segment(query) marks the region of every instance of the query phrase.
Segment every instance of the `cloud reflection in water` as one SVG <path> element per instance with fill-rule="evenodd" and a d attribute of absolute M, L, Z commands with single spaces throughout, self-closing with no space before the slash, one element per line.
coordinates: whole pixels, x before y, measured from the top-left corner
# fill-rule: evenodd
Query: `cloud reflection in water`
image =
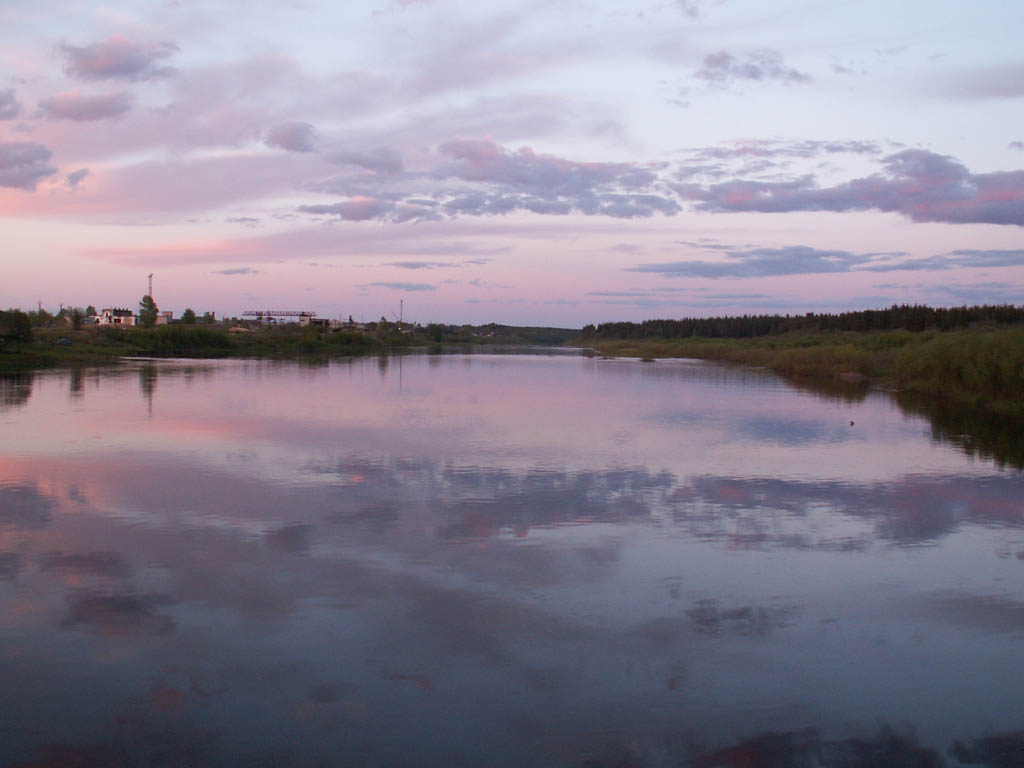
<path fill-rule="evenodd" d="M 38 376 L 31 398 L 6 413 L 17 448 L 0 454 L 0 593 L 7 607 L 0 681 L 25 699 L 0 705 L 0 716 L 23 733 L 9 765 L 61 754 L 158 753 L 212 765 L 275 754 L 278 764 L 393 763 L 417 754 L 424 763 L 598 765 L 760 765 L 875 765 L 948 759 L 954 738 L 964 754 L 997 766 L 1000 746 L 984 734 L 1019 729 L 1006 663 L 1020 650 L 1024 533 L 1024 476 L 975 462 L 931 442 L 918 423 L 903 421 L 887 401 L 810 399 L 765 375 L 735 376 L 718 368 L 599 365 L 595 361 L 483 359 L 362 361 L 308 371 L 291 366 L 227 363 L 190 374 L 160 363 L 76 384 L 73 410 L 63 389 Z M 87 439 L 72 450 L 40 426 L 55 424 Z M 913 722 L 916 732 L 877 728 L 877 722 Z M 49 739 L 40 737 L 40 723 L 57 720 Z M 846 408 L 864 431 L 850 434 Z"/>

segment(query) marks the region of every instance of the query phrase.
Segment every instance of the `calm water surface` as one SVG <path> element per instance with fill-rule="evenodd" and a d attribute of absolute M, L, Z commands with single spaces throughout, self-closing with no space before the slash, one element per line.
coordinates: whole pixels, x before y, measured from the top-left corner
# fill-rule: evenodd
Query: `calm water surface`
<path fill-rule="evenodd" d="M 539 355 L 366 358 L 317 368 L 270 362 L 131 362 L 110 370 L 40 374 L 3 382 L 0 422 L 0 765 L 377 765 L 1014 766 L 1024 764 L 1024 474 L 935 440 L 925 419 L 905 414 L 883 393 L 853 403 L 798 391 L 765 373 L 688 361 L 640 362 Z"/>

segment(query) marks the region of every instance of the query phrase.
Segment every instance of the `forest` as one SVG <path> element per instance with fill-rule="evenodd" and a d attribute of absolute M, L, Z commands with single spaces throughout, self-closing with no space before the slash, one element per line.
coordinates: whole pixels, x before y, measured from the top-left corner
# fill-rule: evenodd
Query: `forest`
<path fill-rule="evenodd" d="M 898 330 L 917 332 L 928 330 L 944 331 L 962 329 L 977 325 L 1005 326 L 1024 323 L 1024 306 L 1004 305 L 987 305 L 944 308 L 905 304 L 877 310 L 865 310 L 837 313 L 807 313 L 803 315 L 750 315 L 704 318 L 654 319 L 641 322 L 611 322 L 585 326 L 581 336 L 600 339 L 689 338 L 750 338 L 784 334 L 799 331 L 845 331 L 856 332 Z"/>

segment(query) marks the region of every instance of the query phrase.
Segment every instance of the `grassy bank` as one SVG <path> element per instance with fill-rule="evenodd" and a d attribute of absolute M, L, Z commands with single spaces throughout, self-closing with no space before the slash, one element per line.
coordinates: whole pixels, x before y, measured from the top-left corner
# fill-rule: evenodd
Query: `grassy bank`
<path fill-rule="evenodd" d="M 605 339 L 587 335 L 576 340 L 578 344 L 589 346 L 606 355 L 648 358 L 685 357 L 764 366 L 785 377 L 799 379 L 850 380 L 865 379 L 886 387 L 942 398 L 966 406 L 1009 415 L 1024 416 L 1024 329 L 1012 327 L 993 329 L 980 328 L 955 331 L 796 332 L 742 339 L 685 338 Z"/>
<path fill-rule="evenodd" d="M 373 353 L 401 346 L 404 341 L 349 332 L 325 333 L 296 326 L 284 326 L 234 334 L 218 327 L 175 325 L 149 329 L 90 328 L 78 331 L 49 329 L 35 331 L 30 340 L 6 340 L 0 350 L 0 371 L 19 371 L 58 366 L 96 365 L 115 362 L 125 356 L 207 358 L 243 357 L 288 359 L 328 357 Z"/>
<path fill-rule="evenodd" d="M 577 334 L 579 330 L 538 327 L 516 327 L 491 324 L 480 326 L 457 326 L 433 325 L 400 331 L 394 323 L 374 323 L 366 330 L 328 330 L 289 324 L 255 326 L 250 329 L 229 331 L 226 325 L 195 325 L 177 324 L 146 329 L 89 326 L 77 331 L 67 328 L 29 328 L 24 316 L 25 327 L 0 326 L 0 373 L 22 371 L 45 367 L 95 365 L 115 362 L 125 356 L 181 358 L 260 358 L 322 360 L 334 357 L 421 349 L 435 352 L 489 346 L 532 345 L 560 345 Z M 0 313 L 16 321 L 22 313 Z"/>

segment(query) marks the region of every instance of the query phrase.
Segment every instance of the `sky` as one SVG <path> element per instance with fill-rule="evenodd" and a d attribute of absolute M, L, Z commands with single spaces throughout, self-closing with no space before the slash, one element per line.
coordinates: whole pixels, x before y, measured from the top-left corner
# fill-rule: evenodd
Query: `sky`
<path fill-rule="evenodd" d="M 839 311 L 907 304 L 1024 303 L 1024 4 L 1016 0 L 786 0 L 540 1 L 380 0 L 341 3 L 316 0 L 150 0 L 98 4 L 68 0 L 0 0 L 0 306 L 56 310 L 59 305 L 137 307 L 151 272 L 159 309 L 237 315 L 247 310 L 306 310 L 330 317 L 561 326 L 663 317 Z"/>

